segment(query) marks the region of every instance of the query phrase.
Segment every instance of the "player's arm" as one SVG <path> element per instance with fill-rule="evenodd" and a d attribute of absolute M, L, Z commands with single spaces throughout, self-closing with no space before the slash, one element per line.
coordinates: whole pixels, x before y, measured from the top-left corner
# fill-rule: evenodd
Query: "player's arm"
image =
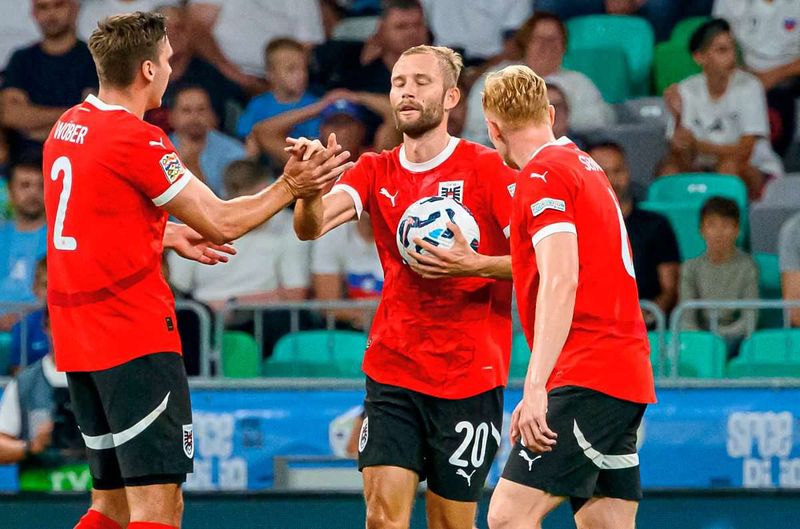
<path fill-rule="evenodd" d="M 537 452 L 551 451 L 557 435 L 549 429 L 546 423 L 547 401 L 546 385 L 567 338 L 572 322 L 576 296 L 579 268 L 577 235 L 571 232 L 558 232 L 543 238 L 535 244 L 536 262 L 540 276 L 537 294 L 530 291 L 529 295 L 536 295 L 536 306 L 534 318 L 533 343 L 528 370 L 525 378 L 523 400 L 516 412 L 518 416 L 515 433 L 521 436 L 525 445 Z"/>
<path fill-rule="evenodd" d="M 445 250 L 436 247 L 420 239 L 415 239 L 415 244 L 424 249 L 426 253 L 422 254 L 409 249 L 409 255 L 418 262 L 408 264 L 412 269 L 423 277 L 430 279 L 448 277 L 476 277 L 500 279 L 512 279 L 511 255 L 499 256 L 483 255 L 474 251 L 464 237 L 458 226 L 452 223 L 447 223 L 448 228 L 454 233 L 454 243 L 452 247 Z"/>
<path fill-rule="evenodd" d="M 236 251 L 233 246 L 215 244 L 209 241 L 191 227 L 183 224 L 168 222 L 165 231 L 163 243 L 165 248 L 172 249 L 183 258 L 193 260 L 208 265 L 228 262 L 228 257 L 224 254 L 235 255 Z"/>
<path fill-rule="evenodd" d="M 334 190 L 324 195 L 321 193 L 317 195 L 300 199 L 296 203 L 294 211 L 294 229 L 299 239 L 304 241 L 315 240 L 342 224 L 356 219 L 358 215 L 354 199 L 348 193 L 338 190 Z"/>

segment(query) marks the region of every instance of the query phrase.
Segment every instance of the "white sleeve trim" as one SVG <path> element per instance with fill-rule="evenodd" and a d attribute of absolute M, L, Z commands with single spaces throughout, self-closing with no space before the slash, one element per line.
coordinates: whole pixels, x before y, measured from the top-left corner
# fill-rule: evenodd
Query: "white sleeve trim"
<path fill-rule="evenodd" d="M 533 235 L 532 240 L 533 247 L 535 247 L 544 239 L 556 233 L 571 233 L 577 235 L 576 228 L 574 224 L 566 222 L 557 223 L 551 224 L 542 228 Z"/>
<path fill-rule="evenodd" d="M 353 200 L 357 215 L 360 220 L 361 215 L 363 211 L 363 204 L 360 195 L 356 189 L 346 184 L 335 184 L 331 190 L 330 193 L 341 191 L 346 192 Z"/>
<path fill-rule="evenodd" d="M 152 199 L 154 205 L 161 207 L 165 205 L 174 198 L 185 188 L 194 176 L 190 171 L 186 170 L 185 174 L 164 191 L 162 194 Z"/>
<path fill-rule="evenodd" d="M 510 238 L 510 225 L 509 225 L 504 228 L 503 229 L 503 234 L 505 235 L 506 239 Z"/>

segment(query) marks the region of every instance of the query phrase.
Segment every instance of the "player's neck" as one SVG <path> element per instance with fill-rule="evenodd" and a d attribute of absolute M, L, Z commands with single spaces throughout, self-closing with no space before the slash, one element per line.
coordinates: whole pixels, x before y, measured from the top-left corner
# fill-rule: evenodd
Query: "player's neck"
<path fill-rule="evenodd" d="M 555 137 L 551 128 L 543 126 L 532 126 L 506 133 L 509 150 L 509 155 L 511 159 L 520 169 L 526 165 L 530 160 L 534 152 L 544 145 L 551 142 L 555 141 Z"/>
<path fill-rule="evenodd" d="M 136 116 L 142 119 L 147 109 L 147 94 L 129 89 L 121 89 L 105 87 L 101 86 L 97 97 L 105 104 L 123 107 Z"/>
<path fill-rule="evenodd" d="M 406 159 L 413 163 L 423 163 L 432 159 L 444 151 L 450 141 L 451 137 L 447 132 L 446 121 L 439 125 L 439 126 L 417 137 L 412 137 L 404 135 L 403 147 Z"/>

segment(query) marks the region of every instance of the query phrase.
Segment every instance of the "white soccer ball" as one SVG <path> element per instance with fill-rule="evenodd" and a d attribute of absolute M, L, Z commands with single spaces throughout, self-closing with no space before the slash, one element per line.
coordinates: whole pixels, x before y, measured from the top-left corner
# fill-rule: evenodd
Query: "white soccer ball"
<path fill-rule="evenodd" d="M 448 249 L 453 246 L 455 237 L 453 232 L 447 228 L 447 223 L 451 222 L 458 226 L 464 237 L 473 249 L 477 250 L 480 240 L 480 231 L 477 223 L 470 211 L 462 204 L 454 199 L 438 196 L 434 196 L 421 199 L 410 205 L 403 214 L 398 224 L 396 235 L 396 241 L 401 257 L 408 263 L 417 263 L 408 253 L 409 248 L 421 254 L 426 254 L 425 250 L 415 244 L 416 238 L 427 242 L 436 247 Z"/>

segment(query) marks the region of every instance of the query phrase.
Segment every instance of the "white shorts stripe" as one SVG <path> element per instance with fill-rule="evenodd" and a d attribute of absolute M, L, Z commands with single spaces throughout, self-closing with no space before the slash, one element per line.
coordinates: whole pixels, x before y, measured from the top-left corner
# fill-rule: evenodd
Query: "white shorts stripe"
<path fill-rule="evenodd" d="M 574 425 L 573 432 L 579 445 L 589 459 L 599 468 L 603 470 L 612 470 L 630 468 L 635 467 L 639 465 L 639 458 L 638 453 L 618 455 L 606 455 L 601 453 L 592 447 L 578 426 L 577 421 L 573 421 Z"/>
<path fill-rule="evenodd" d="M 132 426 L 121 432 L 116 434 L 110 433 L 97 436 L 91 436 L 87 435 L 82 432 L 82 436 L 88 449 L 100 450 L 118 447 L 126 443 L 140 434 L 150 426 L 167 409 L 170 393 L 168 392 L 162 402 L 146 416 Z"/>

